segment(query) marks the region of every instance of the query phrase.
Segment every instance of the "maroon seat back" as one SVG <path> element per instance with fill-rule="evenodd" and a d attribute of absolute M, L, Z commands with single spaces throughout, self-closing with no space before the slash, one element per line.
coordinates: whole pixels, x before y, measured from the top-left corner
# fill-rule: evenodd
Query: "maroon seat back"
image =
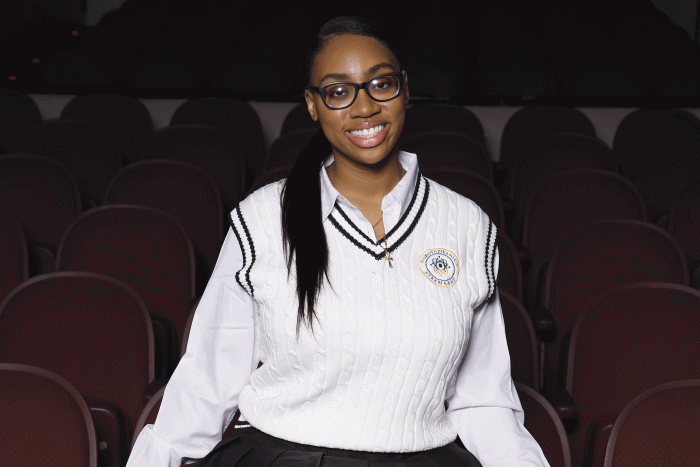
<path fill-rule="evenodd" d="M 293 165 L 285 165 L 264 172 L 255 180 L 250 189 L 248 193 L 251 193 L 259 188 L 269 184 L 286 178 L 291 171 Z"/>
<path fill-rule="evenodd" d="M 294 165 L 299 155 L 309 142 L 314 135 L 321 130 L 313 129 L 300 129 L 295 131 L 282 134 L 272 142 L 267 152 L 263 173 L 270 172 L 281 167 L 290 166 Z"/>
<path fill-rule="evenodd" d="M 179 355 L 178 344 L 181 340 L 190 303 L 195 295 L 195 281 L 194 248 L 184 228 L 169 214 L 148 207 L 131 205 L 106 205 L 84 212 L 66 231 L 57 254 L 57 271 L 82 271 L 103 274 L 119 280 L 133 288 L 145 302 L 151 315 L 168 323 L 174 332 L 170 337 L 169 355 Z"/>
<path fill-rule="evenodd" d="M 643 109 L 639 108 L 632 111 L 621 120 L 616 129 L 612 146 L 613 152 L 621 172 L 625 177 L 634 182 L 639 180 L 640 174 L 647 161 L 660 151 L 675 150 L 678 146 L 689 135 L 700 134 L 700 122 L 696 116 L 689 112 L 681 109 Z"/>
<path fill-rule="evenodd" d="M 606 143 L 595 137 L 576 133 L 546 133 L 540 135 L 530 142 L 523 154 L 515 163 L 512 173 L 512 182 L 510 186 L 510 196 L 517 214 L 521 218 L 529 196 L 539 182 L 556 173 L 567 170 L 579 168 L 591 168 L 618 172 L 610 150 Z"/>
<path fill-rule="evenodd" d="M 483 125 L 476 114 L 464 106 L 442 103 L 426 103 L 424 104 L 414 105 L 407 110 L 402 134 L 402 138 L 407 138 L 415 134 L 423 132 L 442 131 L 458 132 L 474 138 L 481 146 L 487 147 Z"/>
<path fill-rule="evenodd" d="M 0 155 L 0 204 L 12 214 L 21 226 L 28 244 L 30 257 L 30 275 L 53 270 L 56 250 L 64 231 L 81 212 L 81 197 L 76 180 L 71 171 L 61 162 L 42 156 L 23 154 Z"/>
<path fill-rule="evenodd" d="M 116 145 L 112 144 L 105 127 L 91 121 L 55 119 L 44 122 L 36 127 L 29 133 L 24 150 L 26 153 L 42 155 L 59 161 L 68 167 L 75 176 L 81 192 L 90 204 L 99 204 L 108 183 L 121 167 L 121 156 Z"/>
<path fill-rule="evenodd" d="M 499 160 L 507 169 L 512 170 L 518 160 L 524 152 L 528 144 L 541 134 L 566 133 L 575 133 L 595 137 L 595 129 L 589 118 L 580 110 L 573 108 L 558 106 L 528 105 L 515 112 L 506 122 L 501 137 L 500 156 Z"/>
<path fill-rule="evenodd" d="M 97 446 L 94 426 L 87 405 L 75 387 L 65 379 L 52 372 L 32 366 L 0 363 L 0 427 L 0 447 L 4 465 L 19 467 L 34 467 L 40 465 L 49 465 L 59 467 L 97 467 Z"/>
<path fill-rule="evenodd" d="M 524 426 L 537 441 L 551 467 L 571 467 L 572 464 L 569 445 L 566 432 L 561 420 L 552 406 L 541 394 L 532 388 L 516 381 L 515 384 L 525 417 Z"/>
<path fill-rule="evenodd" d="M 217 260 L 224 234 L 222 201 L 216 182 L 205 170 L 182 161 L 153 159 L 136 162 L 123 169 L 112 179 L 106 191 L 102 204 L 128 204 L 146 206 L 165 212 L 177 219 L 187 232 L 193 244 L 197 258 L 197 273 L 205 279 L 209 276 Z"/>
<path fill-rule="evenodd" d="M 696 134 L 691 136 L 687 136 L 674 145 L 664 149 L 660 149 L 652 155 L 640 169 L 639 184 L 639 190 L 646 203 L 649 219 L 656 222 L 660 225 L 665 225 L 662 220 L 669 212 L 677 191 L 684 186 L 700 176 L 700 135 Z"/>
<path fill-rule="evenodd" d="M 76 96 L 67 103 L 60 115 L 60 119 L 81 120 L 95 122 L 103 126 L 107 131 L 112 141 L 120 150 L 122 158 L 122 164 L 128 164 L 140 159 L 146 143 L 152 136 L 154 132 L 154 126 L 149 111 L 143 103 L 134 97 L 118 94 L 96 93 Z"/>
<path fill-rule="evenodd" d="M 255 173 L 260 173 L 264 161 L 266 145 L 261 122 L 257 112 L 249 103 L 234 99 L 222 97 L 207 97 L 187 100 L 176 109 L 171 118 L 169 125 L 172 126 L 192 124 L 204 125 L 222 130 L 230 139 Z"/>
<path fill-rule="evenodd" d="M 691 379 L 671 382 L 654 387 L 642 393 L 626 406 L 616 421 L 611 433 L 605 456 L 605 467 L 672 467 L 697 464 L 700 457 L 700 424 L 700 379 Z"/>
<path fill-rule="evenodd" d="M 700 177 L 695 180 L 687 184 L 679 190 L 672 204 L 669 215 L 668 230 L 671 235 L 677 240 L 684 252 L 689 263 L 690 270 L 695 270 L 700 264 L 700 243 L 698 240 L 700 237 Z"/>
<path fill-rule="evenodd" d="M 506 330 L 506 335 L 511 362 L 511 372 L 513 380 L 539 391 L 538 343 L 533 324 L 529 316 L 522 304 L 506 292 L 499 290 L 500 301 Z"/>
<path fill-rule="evenodd" d="M 546 344 L 545 357 L 546 376 L 549 383 L 557 383 L 563 386 L 562 376 L 566 363 L 566 345 L 577 319 L 585 305 L 598 294 L 616 285 L 641 282 L 661 282 L 688 285 L 689 278 L 685 259 L 677 242 L 666 232 L 651 223 L 629 220 L 604 220 L 583 225 L 571 231 L 559 242 L 550 258 L 545 277 L 542 304 L 551 314 L 554 319 L 556 332 L 552 341 Z"/>
<path fill-rule="evenodd" d="M 552 175 L 540 183 L 530 195 L 523 218 L 522 237 L 522 245 L 528 252 L 531 263 L 529 272 L 524 279 L 524 291 L 526 306 L 534 303 L 538 284 L 543 265 L 547 262 L 556 244 L 567 232 L 580 225 L 598 220 L 611 219 L 630 219 L 646 221 L 645 205 L 637 189 L 627 180 L 616 174 L 595 169 L 575 169 Z"/>
<path fill-rule="evenodd" d="M 28 253 L 26 241 L 21 227 L 13 215 L 0 205 L 0 303 L 6 297 L 11 290 L 24 281 L 28 279 Z"/>
<path fill-rule="evenodd" d="M 318 130 L 321 128 L 319 123 L 311 118 L 308 109 L 307 104 L 304 102 L 298 104 L 291 108 L 284 118 L 280 132 L 281 136 L 282 135 L 299 130 L 310 129 Z"/>
<path fill-rule="evenodd" d="M 421 170 L 426 172 L 432 169 L 459 168 L 474 172 L 482 176 L 491 182 L 493 179 L 492 162 L 484 145 L 474 138 L 458 131 L 434 130 L 432 131 L 422 131 L 409 136 L 403 137 L 400 146 L 402 150 L 416 154 Z"/>
<path fill-rule="evenodd" d="M 0 150 L 7 154 L 22 151 L 24 143 L 28 133 L 42 122 L 40 111 L 36 103 L 30 96 L 14 90 L 6 89 L 0 89 Z"/>
<path fill-rule="evenodd" d="M 576 465 L 581 465 L 586 460 L 597 466 L 602 464 L 607 437 L 601 430 L 606 424 L 611 424 L 629 402 L 642 392 L 659 384 L 682 379 L 700 378 L 700 367 L 695 356 L 700 355 L 700 291 L 677 284 L 642 283 L 622 285 L 608 290 L 600 294 L 587 304 L 577 322 L 570 341 L 567 370 L 567 389 L 574 399 L 578 420 L 577 428 L 571 435 L 572 449 Z"/>
<path fill-rule="evenodd" d="M 428 167 L 421 166 L 421 171 L 425 176 L 470 199 L 482 208 L 489 216 L 491 220 L 495 223 L 499 230 L 505 230 L 504 210 L 501 199 L 493 184 L 486 178 L 483 175 L 458 166 L 434 166 L 428 165 Z"/>
<path fill-rule="evenodd" d="M 92 273 L 56 272 L 31 278 L 13 291 L 0 306 L 0 361 L 36 366 L 56 373 L 73 383 L 83 396 L 113 402 L 125 414 L 132 430 L 143 408 L 143 394 L 154 378 L 154 355 L 152 326 L 146 306 L 133 289 L 115 279 Z"/>
<path fill-rule="evenodd" d="M 184 124 L 166 127 L 156 131 L 145 147 L 143 159 L 173 159 L 186 162 L 204 169 L 217 183 L 224 205 L 225 211 L 233 209 L 240 202 L 245 191 L 246 182 L 245 173 L 245 161 L 240 147 L 233 143 L 230 137 L 223 130 L 209 126 L 194 124 Z"/>

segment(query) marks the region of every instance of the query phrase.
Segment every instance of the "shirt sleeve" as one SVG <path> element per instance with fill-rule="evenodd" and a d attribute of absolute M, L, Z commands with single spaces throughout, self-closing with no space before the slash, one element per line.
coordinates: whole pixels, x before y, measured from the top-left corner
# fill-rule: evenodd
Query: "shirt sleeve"
<path fill-rule="evenodd" d="M 465 356 L 459 368 L 454 392 L 448 400 L 447 416 L 456 429 L 463 444 L 485 467 L 544 467 L 549 465 L 539 445 L 523 425 L 524 415 L 511 375 L 510 362 L 506 339 L 505 329 L 499 296 L 497 290 L 491 298 L 474 311 L 470 339 Z M 494 270 L 498 271 L 498 250 L 495 251 Z"/>
<path fill-rule="evenodd" d="M 192 324 L 186 352 L 167 384 L 156 421 L 142 430 L 133 447 L 126 467 L 179 467 L 183 460 L 203 458 L 221 439 L 223 432 L 232 419 L 238 406 L 238 397 L 256 366 L 255 355 L 255 302 L 237 282 L 235 275 L 243 265 L 241 247 L 230 227 L 212 274 L 198 305 Z"/>

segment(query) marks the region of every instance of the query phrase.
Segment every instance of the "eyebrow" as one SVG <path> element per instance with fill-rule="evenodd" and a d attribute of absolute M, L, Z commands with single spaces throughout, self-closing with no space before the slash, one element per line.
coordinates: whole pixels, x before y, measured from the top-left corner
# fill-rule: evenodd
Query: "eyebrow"
<path fill-rule="evenodd" d="M 345 81 L 349 80 L 349 75 L 342 73 L 330 73 L 325 75 L 321 78 L 320 83 L 323 83 L 326 79 L 341 80 Z M 372 74 L 379 70 L 383 68 L 389 68 L 394 69 L 393 65 L 387 62 L 382 62 L 375 65 L 365 71 L 366 75 Z"/>

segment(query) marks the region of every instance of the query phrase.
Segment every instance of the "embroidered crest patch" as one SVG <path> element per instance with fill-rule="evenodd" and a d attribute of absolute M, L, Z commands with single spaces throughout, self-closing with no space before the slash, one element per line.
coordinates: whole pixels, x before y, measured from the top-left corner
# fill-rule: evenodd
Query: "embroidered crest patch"
<path fill-rule="evenodd" d="M 419 265 L 421 270 L 426 277 L 438 286 L 447 287 L 453 286 L 457 279 L 459 271 L 459 263 L 458 259 L 454 253 L 445 249 L 431 249 L 423 253 L 419 260 Z"/>

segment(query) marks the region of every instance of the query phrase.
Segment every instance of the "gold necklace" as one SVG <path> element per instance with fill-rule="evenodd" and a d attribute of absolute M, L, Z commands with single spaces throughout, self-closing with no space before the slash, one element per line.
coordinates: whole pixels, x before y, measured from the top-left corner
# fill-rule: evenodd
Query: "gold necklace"
<path fill-rule="evenodd" d="M 391 268 L 393 268 L 393 259 L 387 247 L 386 239 L 384 239 L 384 246 L 383 244 L 384 252 L 384 259 L 386 259 L 388 261 L 390 269 Z"/>
<path fill-rule="evenodd" d="M 388 263 L 390 268 L 393 268 L 393 258 L 390 253 L 387 246 L 386 238 L 384 238 L 383 241 L 384 244 L 382 246 L 384 250 L 384 258 Z M 383 214 L 381 218 L 371 227 L 375 228 L 379 223 L 383 221 Z M 401 179 L 407 173 L 406 171 L 402 166 L 401 170 L 402 168 Z"/>

